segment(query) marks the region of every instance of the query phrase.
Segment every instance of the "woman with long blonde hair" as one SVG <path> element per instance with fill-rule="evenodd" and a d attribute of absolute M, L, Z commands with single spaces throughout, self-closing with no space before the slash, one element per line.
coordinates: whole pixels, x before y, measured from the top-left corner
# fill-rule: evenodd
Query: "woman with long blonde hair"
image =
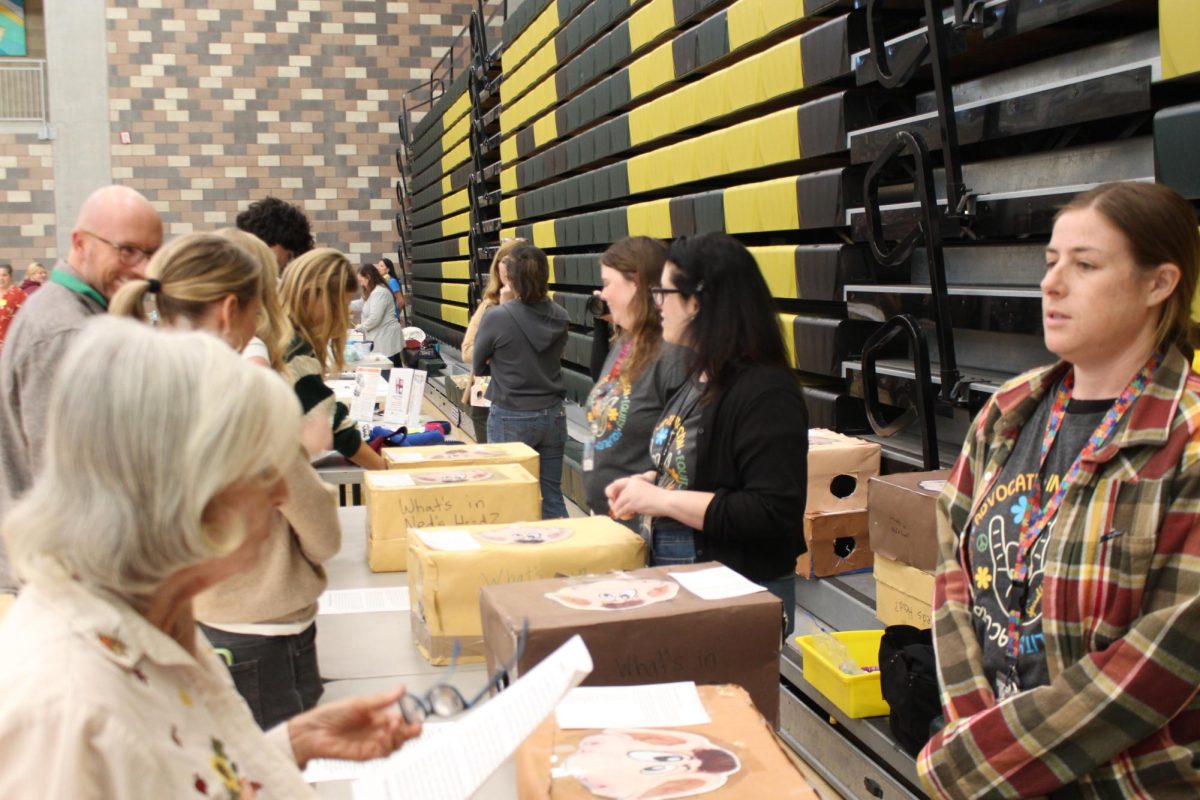
<path fill-rule="evenodd" d="M 276 256 L 268 246 L 255 235 L 232 227 L 215 230 L 215 235 L 228 239 L 244 249 L 257 259 L 263 269 L 262 298 L 254 337 L 242 351 L 243 356 L 255 363 L 269 367 L 281 373 L 284 368 L 284 353 L 293 336 L 291 324 L 283 310 L 279 298 L 280 271 Z"/>
<path fill-rule="evenodd" d="M 280 293 L 283 308 L 293 326 L 294 336 L 285 354 L 286 373 L 292 382 L 305 414 L 321 414 L 323 418 L 331 418 L 334 450 L 365 469 L 386 469 L 385 461 L 364 442 L 345 405 L 337 401 L 324 380 L 344 370 L 344 350 L 350 325 L 348 303 L 358 287 L 355 270 L 346 256 L 333 248 L 317 248 L 306 253 L 290 263 L 284 275 Z"/>
<path fill-rule="evenodd" d="M 501 292 L 507 288 L 501 277 L 501 262 L 516 248 L 526 243 L 523 238 L 504 239 L 493 257 L 489 270 L 488 279 L 482 296 L 470 320 L 462 342 L 461 351 L 463 361 L 470 367 L 472 360 L 475 341 L 480 323 L 488 310 L 502 303 Z M 463 402 L 468 402 L 474 377 L 472 372 L 463 393 Z M 504 299 L 512 299 L 510 293 Z"/>

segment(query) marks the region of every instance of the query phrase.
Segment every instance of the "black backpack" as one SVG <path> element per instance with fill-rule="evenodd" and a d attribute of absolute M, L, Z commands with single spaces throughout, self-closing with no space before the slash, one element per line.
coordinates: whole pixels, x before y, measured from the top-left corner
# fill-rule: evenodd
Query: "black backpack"
<path fill-rule="evenodd" d="M 894 625 L 886 628 L 880 643 L 879 659 L 882 696 L 890 705 L 889 725 L 893 735 L 902 747 L 915 757 L 931 736 L 931 724 L 941 716 L 941 711 L 936 664 L 931 629 L 922 630 L 906 625 Z"/>

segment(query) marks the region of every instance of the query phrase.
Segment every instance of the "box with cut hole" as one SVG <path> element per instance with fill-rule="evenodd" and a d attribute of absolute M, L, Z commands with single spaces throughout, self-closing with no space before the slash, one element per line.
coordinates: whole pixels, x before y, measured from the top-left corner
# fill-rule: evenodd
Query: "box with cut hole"
<path fill-rule="evenodd" d="M 866 570 L 873 566 L 873 555 L 870 548 L 867 511 L 856 511 L 816 514 L 806 514 L 804 520 L 804 534 L 807 551 L 797 559 L 796 570 L 798 576 L 810 579 Z"/>
<path fill-rule="evenodd" d="M 808 478 L 806 514 L 866 510 L 869 478 L 879 475 L 881 454 L 878 444 L 825 429 L 815 428 L 809 430 Z"/>

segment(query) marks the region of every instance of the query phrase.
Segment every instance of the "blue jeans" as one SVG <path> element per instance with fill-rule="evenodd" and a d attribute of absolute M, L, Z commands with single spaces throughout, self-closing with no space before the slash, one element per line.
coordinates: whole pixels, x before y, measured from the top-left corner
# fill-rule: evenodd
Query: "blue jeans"
<path fill-rule="evenodd" d="M 673 566 L 695 563 L 695 553 L 694 534 L 692 529 L 672 519 L 666 518 L 655 518 L 652 523 L 651 542 L 651 566 Z M 795 575 L 790 573 L 780 578 L 767 581 L 755 581 L 781 600 L 784 613 L 784 637 L 790 636 L 794 630 L 795 618 Z"/>
<path fill-rule="evenodd" d="M 560 401 L 550 408 L 531 411 L 521 411 L 505 409 L 493 404 L 490 409 L 487 422 L 487 440 L 492 443 L 521 442 L 533 448 L 539 454 L 542 519 L 564 518 L 568 516 L 561 488 L 564 450 L 567 437 L 566 415 L 563 405 Z"/>
<path fill-rule="evenodd" d="M 246 702 L 259 725 L 265 731 L 316 705 L 323 692 L 317 661 L 316 640 L 316 627 L 315 622 L 298 635 L 264 636 L 233 633 L 200 624 L 201 630 L 215 649 L 227 651 L 226 659 L 237 690 Z"/>

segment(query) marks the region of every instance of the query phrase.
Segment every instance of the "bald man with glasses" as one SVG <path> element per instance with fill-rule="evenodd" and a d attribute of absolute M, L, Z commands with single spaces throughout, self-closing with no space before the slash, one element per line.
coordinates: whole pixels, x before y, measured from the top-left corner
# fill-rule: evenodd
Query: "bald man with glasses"
<path fill-rule="evenodd" d="M 107 186 L 93 192 L 84 202 L 71 233 L 70 250 L 65 261 L 60 260 L 45 285 L 25 303 L 10 328 L 0 358 L 0 523 L 15 499 L 27 490 L 41 461 L 47 424 L 46 409 L 51 387 L 59 365 L 78 332 L 91 317 L 105 312 L 110 298 L 126 281 L 144 276 L 147 261 L 162 244 L 163 226 L 158 212 L 142 194 L 125 186 Z M 7 556 L 0 542 L 0 594 L 16 592 L 16 580 L 9 569 Z"/>

